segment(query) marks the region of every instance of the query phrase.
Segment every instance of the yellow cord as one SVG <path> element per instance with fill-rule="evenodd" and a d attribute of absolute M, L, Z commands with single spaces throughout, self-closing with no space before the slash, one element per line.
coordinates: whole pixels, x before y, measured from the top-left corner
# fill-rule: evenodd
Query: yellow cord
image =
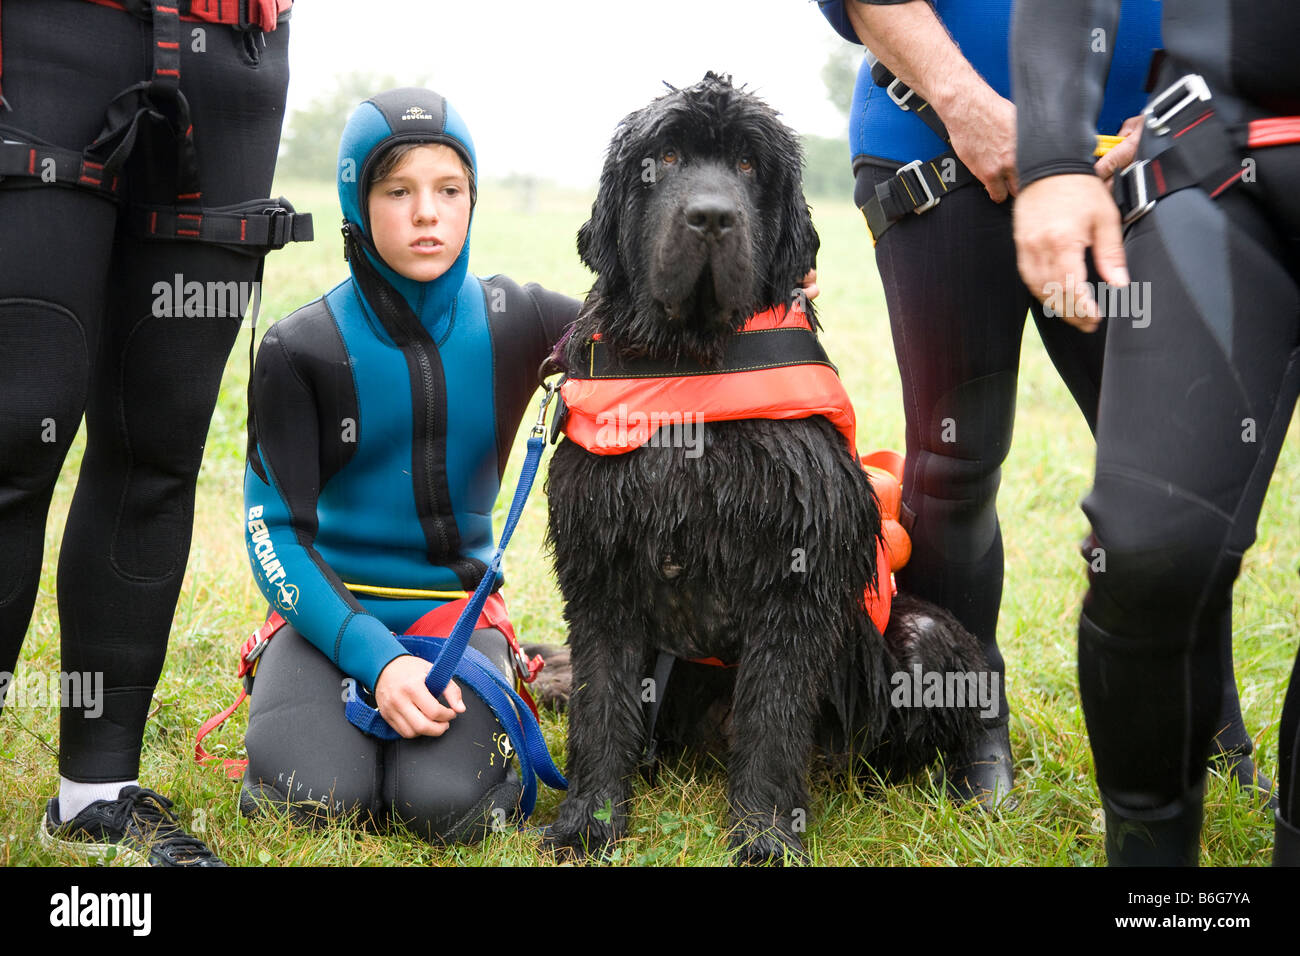
<path fill-rule="evenodd" d="M 461 599 L 468 596 L 469 592 L 463 590 L 451 591 L 397 588 L 356 584 L 343 582 L 350 591 L 386 597 L 403 598 L 421 598 L 447 600 Z"/>

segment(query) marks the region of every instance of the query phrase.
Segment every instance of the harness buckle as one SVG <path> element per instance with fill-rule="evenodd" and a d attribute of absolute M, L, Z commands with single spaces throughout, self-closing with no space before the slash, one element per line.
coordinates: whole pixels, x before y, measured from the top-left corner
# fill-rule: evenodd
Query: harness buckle
<path fill-rule="evenodd" d="M 904 173 L 911 172 L 915 174 L 915 178 L 924 192 L 926 201 L 912 210 L 915 214 L 921 214 L 939 205 L 940 197 L 935 196 L 921 169 L 924 163 L 920 160 L 915 160 L 899 168 L 895 175 L 901 179 Z"/>
<path fill-rule="evenodd" d="M 267 241 L 269 248 L 273 250 L 281 249 L 291 241 L 293 232 L 292 223 L 292 218 L 294 214 L 280 205 L 264 207 L 263 214 L 270 216 Z"/>
<path fill-rule="evenodd" d="M 911 110 L 907 103 L 913 96 L 915 92 L 900 79 L 896 77 L 886 87 L 887 96 L 900 108 L 905 111 Z M 900 95 L 897 91 L 897 87 L 906 91 Z"/>
<path fill-rule="evenodd" d="M 1210 89 L 1200 74 L 1187 74 L 1176 81 L 1153 99 L 1143 112 L 1146 126 L 1159 136 L 1169 133 L 1169 122 L 1181 111 L 1195 102 L 1208 102 L 1211 98 Z M 1177 101 L 1164 112 L 1160 112 L 1171 101 L 1179 97 Z"/>
<path fill-rule="evenodd" d="M 1122 170 L 1115 184 L 1118 202 L 1122 210 L 1127 207 L 1122 218 L 1122 225 L 1127 226 L 1144 216 L 1156 204 L 1156 197 L 1150 196 L 1147 187 L 1146 170 L 1149 160 L 1140 160 Z"/>

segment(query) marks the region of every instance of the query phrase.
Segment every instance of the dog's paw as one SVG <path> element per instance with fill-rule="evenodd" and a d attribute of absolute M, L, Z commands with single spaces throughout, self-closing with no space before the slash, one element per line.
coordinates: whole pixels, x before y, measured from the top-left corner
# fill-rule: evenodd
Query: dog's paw
<path fill-rule="evenodd" d="M 543 846 L 562 860 L 577 862 L 586 859 L 600 860 L 618 837 L 611 802 L 607 801 L 604 807 L 591 811 L 585 808 L 573 807 L 567 801 L 562 806 L 556 822 L 542 828 Z"/>
<path fill-rule="evenodd" d="M 797 835 L 769 826 L 760 829 L 750 824 L 740 824 L 734 829 L 729 842 L 733 852 L 733 861 L 738 865 L 768 865 L 783 866 L 787 864 L 800 865 L 810 861 Z"/>

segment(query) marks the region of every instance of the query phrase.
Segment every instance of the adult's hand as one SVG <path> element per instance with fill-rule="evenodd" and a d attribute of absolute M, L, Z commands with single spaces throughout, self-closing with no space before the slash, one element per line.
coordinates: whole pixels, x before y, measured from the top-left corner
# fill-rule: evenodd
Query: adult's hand
<path fill-rule="evenodd" d="M 985 188 L 991 199 L 998 204 L 1019 193 L 1016 166 L 1016 110 L 1014 105 L 982 81 L 976 89 L 968 90 L 960 101 L 936 108 L 948 129 L 953 150 Z"/>
<path fill-rule="evenodd" d="M 1135 161 L 1144 124 L 1144 116 L 1138 115 L 1128 118 L 1117 132 L 1123 139 L 1103 155 L 1094 166 L 1096 173 L 1104 182 L 1109 190 L 1114 174 L 1124 169 Z"/>
<path fill-rule="evenodd" d="M 1084 331 L 1095 331 L 1102 317 L 1088 282 L 1084 253 L 1089 247 L 1101 278 L 1113 286 L 1129 285 L 1118 210 L 1101 178 L 1091 174 L 1049 176 L 1031 183 L 1018 195 L 1014 212 L 1014 230 L 1020 275 L 1029 289 L 1042 303 L 1050 299 L 1062 318 Z"/>
<path fill-rule="evenodd" d="M 461 692 L 453 680 L 449 682 L 443 695 L 450 706 L 443 706 L 427 689 L 425 682 L 432 664 L 412 655 L 404 655 L 395 658 L 386 665 L 376 682 L 375 697 L 381 715 L 393 730 L 403 737 L 408 739 L 420 736 L 440 736 L 448 729 L 450 721 L 465 710 Z"/>

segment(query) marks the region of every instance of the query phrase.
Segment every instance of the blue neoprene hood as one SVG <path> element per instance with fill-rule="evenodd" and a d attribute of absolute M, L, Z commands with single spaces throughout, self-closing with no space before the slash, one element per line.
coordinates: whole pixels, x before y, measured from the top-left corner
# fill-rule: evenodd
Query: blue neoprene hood
<path fill-rule="evenodd" d="M 407 279 L 389 268 L 373 249 L 365 195 L 370 174 L 380 155 L 390 146 L 407 142 L 437 143 L 449 146 L 460 154 L 474 174 L 471 178 L 471 198 L 473 202 L 477 167 L 473 143 L 464 121 L 441 95 L 429 90 L 409 87 L 385 91 L 361 103 L 350 116 L 341 137 L 338 168 L 338 193 L 344 220 L 364 237 L 364 251 L 383 277 L 403 296 L 424 325 L 429 328 L 450 308 L 467 275 L 470 246 L 469 229 L 461 253 L 446 273 L 429 283 Z"/>

